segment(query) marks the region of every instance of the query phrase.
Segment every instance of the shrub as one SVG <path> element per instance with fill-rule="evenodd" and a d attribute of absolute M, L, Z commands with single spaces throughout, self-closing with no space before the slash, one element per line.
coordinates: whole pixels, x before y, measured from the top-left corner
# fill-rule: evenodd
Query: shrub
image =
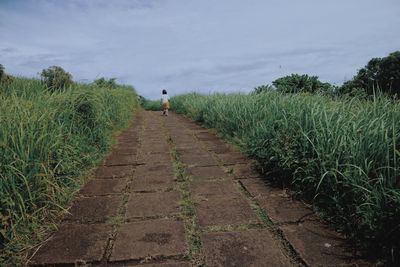
<path fill-rule="evenodd" d="M 64 70 L 64 69 L 58 66 L 52 66 L 48 68 L 41 71 L 41 78 L 44 83 L 49 91 L 53 92 L 58 91 L 62 91 L 68 87 L 72 85 L 73 81 L 72 80 L 72 75 Z"/>
<path fill-rule="evenodd" d="M 294 74 L 289 75 L 291 76 L 286 76 L 275 80 L 271 83 L 277 88 L 277 91 L 284 93 L 298 93 L 302 92 L 315 93 L 327 90 L 332 86 L 328 83 L 323 83 L 319 81 L 317 76 L 313 76 Z"/>

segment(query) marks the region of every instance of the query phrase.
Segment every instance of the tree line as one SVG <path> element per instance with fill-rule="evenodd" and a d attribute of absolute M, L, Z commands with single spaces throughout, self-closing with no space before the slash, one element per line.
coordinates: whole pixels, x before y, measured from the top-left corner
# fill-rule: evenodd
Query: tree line
<path fill-rule="evenodd" d="M 279 78 L 273 81 L 271 85 L 262 85 L 254 88 L 253 93 L 257 94 L 265 91 L 274 90 L 284 93 L 306 93 L 339 96 L 345 95 L 355 97 L 366 97 L 380 93 L 396 97 L 400 96 L 400 51 L 396 51 L 383 58 L 373 58 L 362 68 L 358 72 L 351 80 L 347 81 L 341 86 L 334 85 L 326 82 L 321 82 L 317 76 L 310 76 L 306 74 L 293 74 Z"/>

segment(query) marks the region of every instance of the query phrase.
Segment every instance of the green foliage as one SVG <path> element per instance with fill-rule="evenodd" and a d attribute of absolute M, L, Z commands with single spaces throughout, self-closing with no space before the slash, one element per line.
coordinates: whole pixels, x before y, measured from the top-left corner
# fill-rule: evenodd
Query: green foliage
<path fill-rule="evenodd" d="M 5 69 L 3 65 L 1 63 L 0 66 L 0 82 L 5 74 Z"/>
<path fill-rule="evenodd" d="M 5 84 L 9 84 L 11 83 L 13 79 L 12 76 L 5 73 L 5 69 L 3 65 L 1 63 L 0 66 L 0 83 Z"/>
<path fill-rule="evenodd" d="M 365 92 L 369 95 L 375 94 L 379 91 L 389 94 L 394 95 L 400 95 L 400 51 L 396 51 L 383 58 L 375 58 L 371 59 L 365 67 L 360 69 L 357 74 L 352 80 L 345 82 L 341 89 L 341 94 L 352 94 L 353 88 L 363 88 Z"/>
<path fill-rule="evenodd" d="M 146 110 L 156 111 L 160 111 L 162 110 L 162 106 L 160 101 L 152 100 L 147 99 L 141 96 L 140 103 L 142 107 Z"/>
<path fill-rule="evenodd" d="M 48 68 L 41 71 L 41 78 L 44 83 L 49 91 L 53 92 L 57 91 L 61 91 L 72 85 L 73 81 L 72 80 L 72 75 L 64 70 L 64 69 L 58 66 L 52 66 Z"/>
<path fill-rule="evenodd" d="M 118 85 L 116 81 L 116 78 L 110 78 L 108 81 L 106 78 L 102 77 L 101 78 L 94 80 L 94 85 L 95 83 L 98 87 L 111 88 L 109 89 L 114 89 L 118 87 Z"/>
<path fill-rule="evenodd" d="M 255 87 L 253 91 L 252 92 L 253 94 L 257 94 L 273 91 L 276 89 L 273 86 L 269 85 L 263 85 Z"/>
<path fill-rule="evenodd" d="M 352 98 L 334 98 L 303 94 L 282 94 L 275 91 L 261 94 L 240 95 L 236 94 L 204 96 L 196 94 L 190 94 L 171 98 L 173 111 L 186 114 L 193 119 L 217 130 L 224 136 L 236 142 L 251 157 L 257 160 L 263 169 L 274 174 L 268 176 L 278 182 L 290 182 L 293 190 L 309 201 L 344 233 L 363 251 L 373 251 L 376 256 L 388 256 L 388 262 L 393 261 L 392 255 L 399 260 L 400 238 L 400 159 L 399 155 L 400 145 L 400 103 L 384 98 L 378 98 L 373 101 Z"/>
<path fill-rule="evenodd" d="M 112 132 L 126 126 L 138 105 L 135 91 L 121 87 L 113 91 L 93 85 L 75 84 L 73 89 L 54 94 L 39 80 L 34 79 L 16 78 L 9 84 L 0 84 L 0 250 L 0 266 L 22 266 L 23 259 L 28 249 L 38 244 L 47 234 L 49 230 L 54 228 L 52 222 L 56 223 L 63 208 L 67 206 L 73 193 L 82 186 L 86 172 L 96 165 L 108 151 L 112 142 L 111 137 Z"/>
<path fill-rule="evenodd" d="M 279 78 L 271 83 L 276 87 L 278 92 L 287 93 L 298 93 L 303 92 L 314 93 L 323 92 L 330 89 L 331 85 L 328 83 L 323 83 L 319 81 L 317 76 L 310 76 L 306 75 L 292 74 L 292 75 Z"/>

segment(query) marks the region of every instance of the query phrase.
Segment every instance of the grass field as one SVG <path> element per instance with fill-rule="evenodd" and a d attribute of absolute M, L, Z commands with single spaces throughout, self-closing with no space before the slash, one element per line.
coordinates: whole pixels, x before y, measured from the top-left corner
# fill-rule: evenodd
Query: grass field
<path fill-rule="evenodd" d="M 133 88 L 123 87 L 116 89 L 100 88 L 94 85 L 75 84 L 65 92 L 49 93 L 40 81 L 35 79 L 13 78 L 12 82 L 0 83 L 0 246 L 0 266 L 10 266 L 19 265 L 24 261 L 27 251 L 45 237 L 59 219 L 60 212 L 67 206 L 73 194 L 82 184 L 88 171 L 96 165 L 108 151 L 113 141 L 112 133 L 128 125 L 138 104 L 136 93 Z"/>
<path fill-rule="evenodd" d="M 236 94 L 218 94 L 207 96 L 196 94 L 183 95 L 172 98 L 172 110 L 185 114 L 198 122 L 215 129 L 224 137 L 239 145 L 251 157 L 256 159 L 268 178 L 278 183 L 289 185 L 293 190 L 295 197 L 300 197 L 310 202 L 319 213 L 338 227 L 362 252 L 375 252 L 369 256 L 385 257 L 389 262 L 399 257 L 400 239 L 400 152 L 400 103 L 382 97 L 372 101 L 344 98 L 333 98 L 303 94 L 281 94 L 274 92 L 246 95 Z"/>

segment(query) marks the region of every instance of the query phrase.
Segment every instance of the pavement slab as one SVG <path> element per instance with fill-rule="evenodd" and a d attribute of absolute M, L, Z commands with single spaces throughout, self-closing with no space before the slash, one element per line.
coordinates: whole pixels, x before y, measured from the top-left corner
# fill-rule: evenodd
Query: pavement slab
<path fill-rule="evenodd" d="M 230 198 L 228 197 L 236 198 L 240 197 L 240 193 L 238 188 L 234 181 L 230 180 L 214 180 L 210 181 L 200 181 L 194 182 L 190 184 L 190 189 L 193 199 L 198 202 L 201 201 L 205 201 L 223 198 Z"/>
<path fill-rule="evenodd" d="M 159 258 L 183 255 L 187 252 L 188 248 L 185 238 L 185 234 L 183 222 L 173 219 L 158 219 L 156 220 L 152 220 L 129 223 L 121 225 L 117 232 L 117 234 L 110 260 L 115 261 L 138 260 L 150 257 L 155 258 Z"/>
<path fill-rule="evenodd" d="M 146 192 L 161 191 L 165 191 L 172 190 L 175 185 L 175 182 L 176 178 L 174 174 L 156 174 L 158 175 L 144 176 L 136 176 L 133 180 L 131 184 L 131 192 Z"/>
<path fill-rule="evenodd" d="M 230 152 L 232 153 L 226 153 L 218 154 L 218 158 L 222 161 L 224 165 L 229 165 L 242 164 L 246 164 L 250 163 L 250 160 L 243 155 L 239 153 L 234 153 Z"/>
<path fill-rule="evenodd" d="M 227 196 L 223 196 L 219 199 L 203 200 L 199 201 L 195 201 L 195 208 L 198 222 L 201 227 L 222 226 L 236 226 L 244 224 L 257 224 L 261 222 L 254 212 L 251 208 L 248 202 L 244 200 L 241 196 L 233 197 L 231 195 Z"/>
<path fill-rule="evenodd" d="M 105 160 L 104 165 L 107 166 L 117 166 L 132 165 L 136 165 L 138 162 L 136 158 L 136 155 L 128 155 L 116 154 L 112 154 Z"/>
<path fill-rule="evenodd" d="M 147 193 L 137 194 L 131 194 L 128 201 L 126 209 L 126 218 L 128 219 L 143 218 L 148 217 L 165 216 L 175 214 L 180 211 L 180 196 L 179 192 L 175 191 L 168 192 Z"/>
<path fill-rule="evenodd" d="M 64 219 L 64 221 L 73 222 L 86 223 L 105 222 L 116 215 L 120 206 L 122 202 L 122 196 L 100 196 L 98 197 L 91 197 L 77 198 L 73 203 L 69 211 L 69 213 Z"/>
<path fill-rule="evenodd" d="M 172 155 L 169 153 L 156 153 L 152 154 L 148 153 L 148 154 L 139 153 L 137 158 L 138 162 L 142 162 L 146 164 L 163 163 L 168 164 L 172 164 Z"/>
<path fill-rule="evenodd" d="M 281 230 L 284 236 L 298 253 L 308 266 L 365 266 L 366 263 L 361 260 L 355 260 L 351 252 L 351 248 L 346 243 L 344 238 L 339 234 L 322 223 L 317 221 L 305 221 L 304 223 L 284 225 L 279 227 Z"/>
<path fill-rule="evenodd" d="M 159 175 L 161 176 L 166 175 L 173 175 L 174 173 L 174 169 L 172 164 L 158 163 L 153 164 L 149 163 L 151 164 L 146 164 L 138 166 L 137 167 L 135 172 L 135 176 L 138 177 L 156 176 Z"/>
<path fill-rule="evenodd" d="M 256 169 L 253 163 L 248 163 L 246 164 L 237 164 L 230 166 L 226 166 L 226 168 L 230 174 L 231 172 L 235 178 L 239 179 L 258 178 L 261 176 L 259 172 Z"/>
<path fill-rule="evenodd" d="M 185 164 L 188 166 L 217 166 L 218 164 L 218 162 L 210 155 L 205 152 L 203 153 L 205 154 L 199 154 L 195 153 L 195 155 L 192 151 L 192 153 L 184 153 L 180 155 L 180 160 Z"/>
<path fill-rule="evenodd" d="M 63 264 L 74 264 L 77 262 L 99 262 L 103 256 L 107 245 L 108 239 L 111 237 L 112 229 L 111 225 L 99 224 L 94 225 L 76 224 L 62 224 L 58 230 L 38 251 L 34 256 L 28 266 L 42 265 Z"/>
<path fill-rule="evenodd" d="M 201 180 L 220 179 L 228 178 L 228 174 L 224 172 L 224 171 L 221 167 L 217 166 L 205 166 L 201 167 L 191 167 L 187 168 L 187 171 L 189 175 L 193 177 L 193 180 Z"/>
<path fill-rule="evenodd" d="M 256 201 L 260 206 L 268 215 L 272 222 L 279 224 L 302 221 L 307 220 L 316 220 L 318 219 L 312 210 L 299 201 L 291 199 L 291 197 L 287 194 L 285 190 L 273 187 L 260 180 L 250 179 L 242 180 L 241 182 L 249 193 L 254 197 Z"/>
<path fill-rule="evenodd" d="M 132 175 L 134 171 L 134 167 L 132 166 L 126 165 L 128 166 L 99 166 L 96 170 L 94 174 L 95 179 L 96 178 L 115 178 L 128 177 Z"/>
<path fill-rule="evenodd" d="M 192 264 L 188 262 L 180 261 L 167 261 L 165 262 L 152 263 L 134 264 L 112 264 L 107 266 L 112 267 L 141 267 L 139 266 L 146 267 L 192 267 Z"/>
<path fill-rule="evenodd" d="M 129 179 L 127 178 L 118 178 L 116 179 L 93 179 L 89 180 L 83 188 L 79 191 L 79 195 L 88 196 L 101 196 L 113 194 L 121 194 L 126 189 Z"/>
<path fill-rule="evenodd" d="M 246 230 L 248 231 L 232 232 L 224 232 L 220 233 L 216 232 L 202 235 L 201 239 L 203 246 L 205 257 L 206 267 L 223 267 L 228 266 L 247 267 L 270 266 L 283 267 L 294 266 L 285 254 L 283 254 L 278 242 L 272 238 L 268 230 Z"/>

